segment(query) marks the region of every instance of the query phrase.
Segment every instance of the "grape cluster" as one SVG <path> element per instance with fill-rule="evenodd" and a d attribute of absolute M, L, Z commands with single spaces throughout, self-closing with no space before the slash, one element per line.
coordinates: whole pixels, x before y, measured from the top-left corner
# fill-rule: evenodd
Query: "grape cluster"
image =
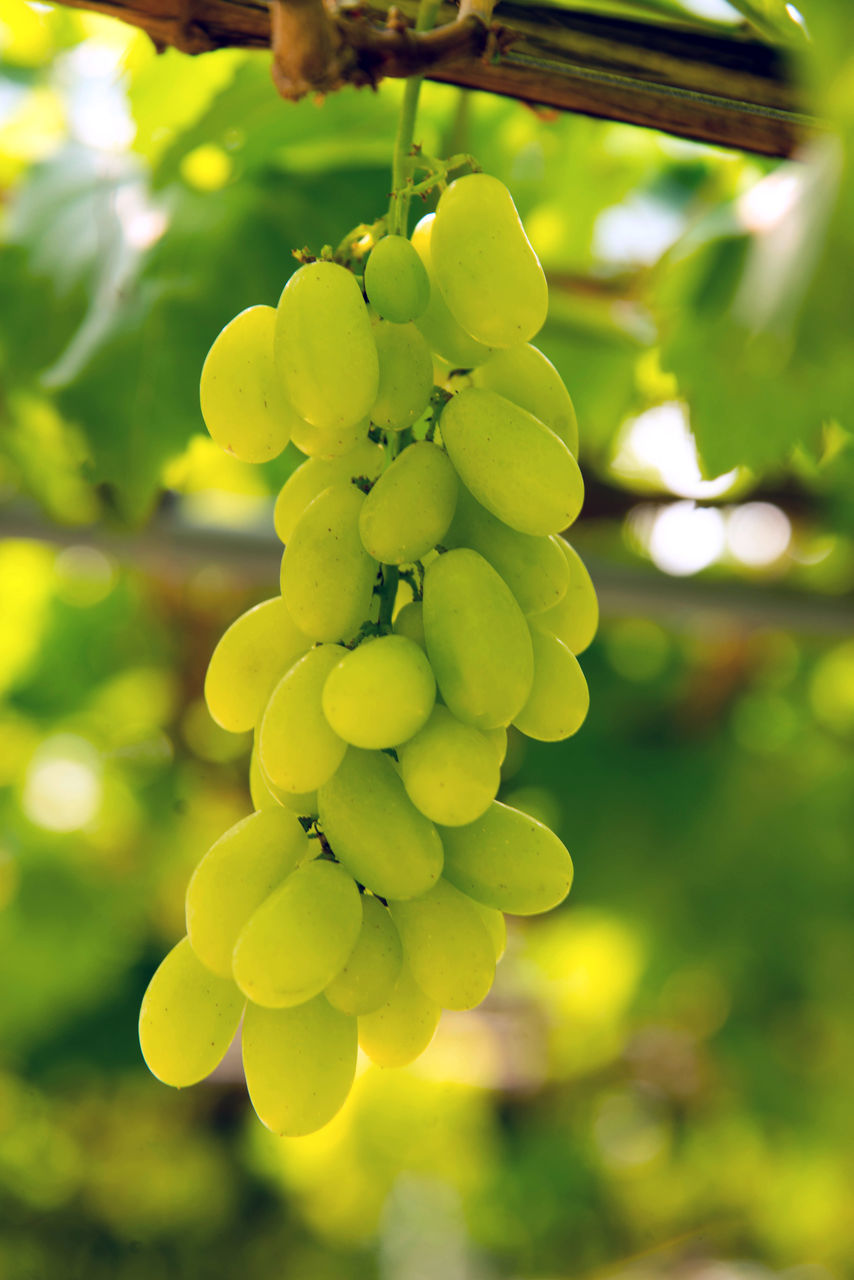
<path fill-rule="evenodd" d="M 162 962 L 145 994 L 139 1023 L 143 1054 L 155 1075 L 178 1087 L 200 1080 L 218 1064 L 243 1017 L 242 1050 L 249 1095 L 261 1120 L 278 1134 L 305 1134 L 323 1125 L 342 1106 L 354 1077 L 358 1044 L 380 1066 L 403 1065 L 417 1057 L 432 1039 L 442 1009 L 471 1009 L 487 996 L 505 941 L 504 912 L 527 915 L 555 907 L 570 890 L 573 863 L 559 838 L 530 816 L 496 801 L 509 724 L 536 739 L 554 741 L 576 733 L 588 710 L 588 690 L 575 654 L 587 647 L 598 624 L 595 592 L 581 560 L 560 534 L 577 516 L 583 500 L 573 403 L 553 365 L 529 342 L 547 317 L 547 283 L 506 188 L 493 177 L 474 173 L 451 183 L 409 239 L 392 234 L 376 240 L 362 278 L 329 257 L 303 263 L 288 281 L 277 307 L 255 306 L 239 314 L 217 337 L 201 372 L 201 409 L 211 436 L 239 458 L 257 463 L 277 455 L 291 439 L 307 456 L 277 497 L 274 523 L 284 546 L 280 593 L 239 617 L 222 636 L 211 658 L 204 691 L 213 719 L 232 732 L 255 730 L 249 782 L 255 811 L 223 835 L 198 863 L 186 895 L 187 935 Z"/>

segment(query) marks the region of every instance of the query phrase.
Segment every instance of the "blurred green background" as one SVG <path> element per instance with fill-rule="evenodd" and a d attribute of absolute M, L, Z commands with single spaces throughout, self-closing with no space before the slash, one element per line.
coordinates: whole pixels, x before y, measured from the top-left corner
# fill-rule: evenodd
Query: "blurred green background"
<path fill-rule="evenodd" d="M 163 952 L 181 935 L 185 881 L 209 843 L 248 810 L 247 743 L 215 728 L 200 696 L 214 639 L 238 612 L 277 589 L 271 501 L 298 455 L 253 469 L 223 456 L 204 435 L 196 397 L 201 360 L 219 328 L 244 305 L 275 302 L 299 246 L 317 248 L 384 210 L 400 85 L 287 107 L 274 96 L 264 55 L 155 56 L 145 38 L 101 17 L 4 0 L 0 40 L 0 1280 L 226 1280 L 499 1280 L 766 1280 L 840 1280 L 854 1274 L 854 870 L 854 460 L 852 56 L 847 6 L 803 2 L 810 41 L 781 5 L 745 3 L 795 43 L 812 107 L 835 127 L 794 162 L 778 163 L 428 84 L 418 133 L 430 154 L 469 150 L 510 185 L 551 280 L 551 316 L 541 340 L 577 399 L 589 503 L 572 537 L 600 588 L 604 623 L 584 662 L 593 708 L 578 737 L 557 747 L 512 740 L 502 795 L 555 825 L 576 858 L 576 882 L 569 903 L 546 918 L 514 923 L 493 995 L 473 1014 L 446 1016 L 432 1049 L 408 1071 L 364 1070 L 343 1113 L 317 1136 L 281 1142 L 257 1124 L 230 1057 L 210 1082 L 180 1094 L 156 1083 L 139 1059 L 138 1000 Z M 721 0 L 696 0 L 680 15 L 739 31 L 739 15 Z"/>

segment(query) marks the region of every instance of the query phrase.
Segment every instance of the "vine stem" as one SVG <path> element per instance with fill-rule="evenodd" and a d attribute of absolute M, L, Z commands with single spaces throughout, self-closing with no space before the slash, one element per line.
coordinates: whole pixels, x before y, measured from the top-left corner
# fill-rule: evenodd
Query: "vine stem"
<path fill-rule="evenodd" d="M 406 79 L 394 146 L 392 168 L 392 193 L 388 218 L 389 231 L 393 234 L 406 235 L 410 196 L 404 189 L 408 176 L 408 163 L 413 143 L 417 110 L 423 76 L 412 76 Z M 420 0 L 415 29 L 419 32 L 430 30 L 434 25 L 442 0 Z"/>

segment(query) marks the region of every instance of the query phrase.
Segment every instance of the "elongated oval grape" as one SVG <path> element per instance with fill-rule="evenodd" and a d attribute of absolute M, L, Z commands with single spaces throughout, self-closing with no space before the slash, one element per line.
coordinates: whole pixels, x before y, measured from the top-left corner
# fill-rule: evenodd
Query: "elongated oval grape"
<path fill-rule="evenodd" d="M 200 384 L 201 411 L 209 433 L 218 445 L 244 462 L 259 463 L 275 458 L 284 449 L 299 418 L 283 393 L 274 365 L 273 346 L 276 312 L 272 307 L 259 305 L 246 309 L 229 322 L 215 340 L 204 362 Z"/>
<path fill-rule="evenodd" d="M 363 916 L 361 930 L 355 946 L 344 966 L 325 990 L 326 997 L 333 1006 L 346 1014 L 360 1015 L 372 1012 L 388 1001 L 392 994 L 400 973 L 403 955 L 400 937 L 388 911 L 375 897 L 365 893 L 362 898 Z"/>
<path fill-rule="evenodd" d="M 417 320 L 417 325 L 431 349 L 444 359 L 454 368 L 471 368 L 481 364 L 492 354 L 492 348 L 484 345 L 468 334 L 453 317 L 436 282 L 431 259 L 431 241 L 435 215 L 431 213 L 420 220 L 413 232 L 411 241 L 426 270 L 430 284 L 430 300 L 427 308 Z"/>
<path fill-rule="evenodd" d="M 451 183 L 442 194 L 437 207 L 431 242 L 433 269 L 445 302 L 459 325 L 481 343 L 505 349 L 529 341 L 544 325 L 548 307 L 548 288 L 541 265 L 527 237 L 509 191 L 498 179 L 484 173 L 466 175 Z"/>
<path fill-rule="evenodd" d="M 444 701 L 457 718 L 484 730 L 510 723 L 527 701 L 533 680 L 533 652 L 529 629 L 516 601 L 502 579 L 480 555 L 468 549 L 456 549 L 441 556 L 426 570 L 423 603 L 423 618 L 428 655 Z"/>
<path fill-rule="evenodd" d="M 397 1067 L 404 1066 L 415 1060 L 427 1047 L 432 1039 L 439 1021 L 441 1010 L 439 1004 L 426 995 L 416 983 L 408 966 L 404 961 L 397 984 L 389 1000 L 375 1011 L 358 1019 L 358 1036 L 360 1046 L 376 1065 L 383 1067 Z"/>
<path fill-rule="evenodd" d="M 258 738 L 259 728 L 256 728 L 255 739 L 250 758 L 249 779 L 250 793 L 253 805 L 256 810 L 274 807 L 283 807 L 293 814 L 303 817 L 313 817 L 317 815 L 317 792 L 293 793 L 274 787 L 264 773 L 258 753 Z"/>
<path fill-rule="evenodd" d="M 451 826 L 469 824 L 485 812 L 496 795 L 500 781 L 500 764 L 494 743 L 480 730 L 455 718 L 447 707 L 436 706 L 425 726 L 399 749 L 400 772 L 408 795 L 418 809 L 436 823 Z"/>
<path fill-rule="evenodd" d="M 405 902 L 390 902 L 389 909 L 402 941 L 407 963 L 418 986 L 442 1007 L 459 1010 L 473 1008 L 483 1000 L 492 985 L 495 967 L 494 945 L 474 903 L 446 880 L 441 879 L 428 893 Z"/>
<path fill-rule="evenodd" d="M 401 430 L 413 425 L 426 409 L 433 389 L 433 373 L 432 358 L 425 339 L 414 324 L 400 325 L 381 320 L 374 324 L 374 334 L 379 360 L 379 388 L 370 416 L 373 423 L 385 429 Z"/>
<path fill-rule="evenodd" d="M 398 564 L 418 560 L 441 541 L 451 525 L 457 501 L 459 485 L 455 471 L 446 453 L 436 445 L 423 440 L 405 449 L 378 480 L 366 497 L 360 515 L 360 532 L 364 546 L 373 558 L 384 563 Z"/>
<path fill-rule="evenodd" d="M 495 962 L 499 962 L 505 952 L 507 937 L 506 921 L 503 913 L 497 909 L 483 905 L 466 895 L 467 899 L 477 911 L 486 929 L 493 947 Z"/>
<path fill-rule="evenodd" d="M 347 1098 L 354 1079 L 358 1048 L 356 1019 L 332 1008 L 323 996 L 319 996 L 294 1008 L 268 1009 L 249 1004 L 244 1020 L 242 1038 L 243 1063 L 250 1100 L 262 1124 L 280 1136 L 301 1136 L 315 1131 L 331 1120 Z"/>
<path fill-rule="evenodd" d="M 382 446 L 366 441 L 343 455 L 332 459 L 313 457 L 306 460 L 289 477 L 277 497 L 274 509 L 274 523 L 277 536 L 284 544 L 288 542 L 296 524 L 310 502 L 324 490 L 332 485 L 363 479 L 373 480 L 380 475 L 384 464 L 385 454 Z"/>
<path fill-rule="evenodd" d="M 469 547 L 484 557 L 505 581 L 525 614 L 547 609 L 559 602 L 567 590 L 569 575 L 566 561 L 555 539 L 523 533 L 509 527 L 476 501 L 466 489 L 461 487 L 454 520 L 444 540 L 448 547 Z"/>
<path fill-rule="evenodd" d="M 233 732 L 244 732 L 256 724 L 277 681 L 309 647 L 309 641 L 292 620 L 281 596 L 260 603 L 236 619 L 218 641 L 208 665 L 204 688 L 205 700 L 212 717 L 222 727 Z"/>
<path fill-rule="evenodd" d="M 581 510 L 584 493 L 583 482 L 577 462 L 562 440 L 532 415 L 493 392 L 473 387 L 458 393 L 445 407 L 441 420 L 442 438 L 458 475 L 477 501 L 510 527 L 533 536 L 558 533 L 573 522 Z"/>
<path fill-rule="evenodd" d="M 236 983 L 253 1003 L 267 1007 L 284 1007 L 299 1004 L 317 995 L 340 971 L 357 942 L 362 920 L 361 896 L 351 876 L 340 865 L 319 859 L 298 867 L 255 910 L 238 937 L 233 954 L 233 972 Z"/>
<path fill-rule="evenodd" d="M 313 792 L 334 775 L 345 755 L 347 744 L 333 731 L 322 710 L 322 692 L 327 677 L 346 651 L 338 645 L 323 645 L 309 651 L 290 670 L 275 687 L 262 718 L 258 740 L 258 752 L 263 773 L 273 786 L 292 793 Z"/>
<path fill-rule="evenodd" d="M 403 606 L 397 614 L 394 620 L 393 627 L 394 633 L 408 638 L 426 651 L 426 646 L 423 622 L 423 607 L 421 601 L 413 601 Z"/>
<path fill-rule="evenodd" d="M 180 1088 L 196 1083 L 210 1074 L 222 1059 L 236 1032 L 246 1000 L 231 978 L 225 979 L 214 974 L 200 962 L 185 936 L 167 955 L 154 974 L 143 998 L 139 1021 L 139 1037 L 143 1056 L 151 1072 L 164 1083 Z"/>
<path fill-rule="evenodd" d="M 384 754 L 351 748 L 334 777 L 320 789 L 318 797 L 320 822 L 332 849 L 346 869 L 362 884 L 383 898 L 405 899 L 426 892 L 440 877 L 443 862 L 442 845 L 434 825 L 412 805 L 390 758 Z"/>
<path fill-rule="evenodd" d="M 565 645 L 553 635 L 537 628 L 531 628 L 534 654 L 534 679 L 531 693 L 525 705 L 514 719 L 514 725 L 529 737 L 542 741 L 558 741 L 568 738 L 578 731 L 585 719 L 589 708 L 589 693 L 586 681 L 577 659 Z"/>
<path fill-rule="evenodd" d="M 570 855 L 558 837 L 545 826 L 524 813 L 494 801 L 485 814 L 467 827 L 443 828 L 442 836 L 446 852 L 445 877 L 460 890 L 483 904 L 511 914 L 528 915 L 548 911 L 563 901 L 572 886 L 573 870 Z"/>
<path fill-rule="evenodd" d="M 343 456 L 364 444 L 369 443 L 368 438 L 369 423 L 366 418 L 348 426 L 333 428 L 321 428 L 303 422 L 293 428 L 292 435 L 292 443 L 304 454 L 326 460 L 331 460 Z"/>
<path fill-rule="evenodd" d="M 198 864 L 189 882 L 186 897 L 187 933 L 195 954 L 209 969 L 223 977 L 232 977 L 232 955 L 237 938 L 251 916 L 277 886 L 304 860 L 312 856 L 315 849 L 295 815 L 278 807 L 263 809 L 238 822 L 214 843 Z"/>
<path fill-rule="evenodd" d="M 366 419 L 376 398 L 379 379 L 378 359 L 369 315 L 357 281 L 349 271 L 335 263 L 319 261 L 300 267 L 288 281 L 278 303 L 274 343 L 274 358 L 291 404 L 305 421 L 324 430 L 340 430 Z"/>
<path fill-rule="evenodd" d="M 598 627 L 599 615 L 598 599 L 589 572 L 575 549 L 561 537 L 553 540 L 564 555 L 569 571 L 569 580 L 566 594 L 556 606 L 542 612 L 532 612 L 531 626 L 551 632 L 575 654 L 583 653 L 595 636 Z"/>
<path fill-rule="evenodd" d="M 408 740 L 427 722 L 435 702 L 436 684 L 429 662 L 422 649 L 410 639 L 396 635 L 389 635 L 364 642 L 343 656 L 327 677 L 322 694 L 323 711 L 334 731 L 345 741 L 358 747 L 380 749 L 391 747 Z"/>
<path fill-rule="evenodd" d="M 310 503 L 301 516 L 284 551 L 281 569 L 281 586 L 283 599 L 296 625 L 314 640 L 329 641 L 348 639 L 355 635 L 369 611 L 377 566 L 365 550 L 359 534 L 359 518 L 364 497 L 353 485 L 339 482 L 324 490 Z"/>
<path fill-rule="evenodd" d="M 415 320 L 423 314 L 430 302 L 430 284 L 424 265 L 410 242 L 404 236 L 388 235 L 379 240 L 369 255 L 364 274 L 364 287 L 371 305 L 380 316 L 397 324 L 403 324 Z"/>
<path fill-rule="evenodd" d="M 543 353 L 529 344 L 518 346 L 496 352 L 488 362 L 473 372 L 471 376 L 473 385 L 493 391 L 530 413 L 559 436 L 577 458 L 579 441 L 577 418 L 571 397 L 558 371 Z"/>

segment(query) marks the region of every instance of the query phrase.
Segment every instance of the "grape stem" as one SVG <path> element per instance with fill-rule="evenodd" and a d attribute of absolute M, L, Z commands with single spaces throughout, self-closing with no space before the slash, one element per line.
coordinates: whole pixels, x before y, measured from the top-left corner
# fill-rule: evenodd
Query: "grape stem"
<path fill-rule="evenodd" d="M 410 193 L 407 188 L 409 164 L 412 154 L 417 109 L 423 76 L 412 76 L 406 79 L 394 146 L 392 168 L 392 190 L 388 218 L 388 227 L 391 234 L 407 235 Z M 416 32 L 429 31 L 435 23 L 440 6 L 440 0 L 420 0 L 416 21 Z"/>
<path fill-rule="evenodd" d="M 380 593 L 380 606 L 378 623 L 381 628 L 387 627 L 391 631 L 392 618 L 397 591 L 399 576 L 399 571 L 396 565 L 383 564 L 382 569 L 383 584 Z"/>

